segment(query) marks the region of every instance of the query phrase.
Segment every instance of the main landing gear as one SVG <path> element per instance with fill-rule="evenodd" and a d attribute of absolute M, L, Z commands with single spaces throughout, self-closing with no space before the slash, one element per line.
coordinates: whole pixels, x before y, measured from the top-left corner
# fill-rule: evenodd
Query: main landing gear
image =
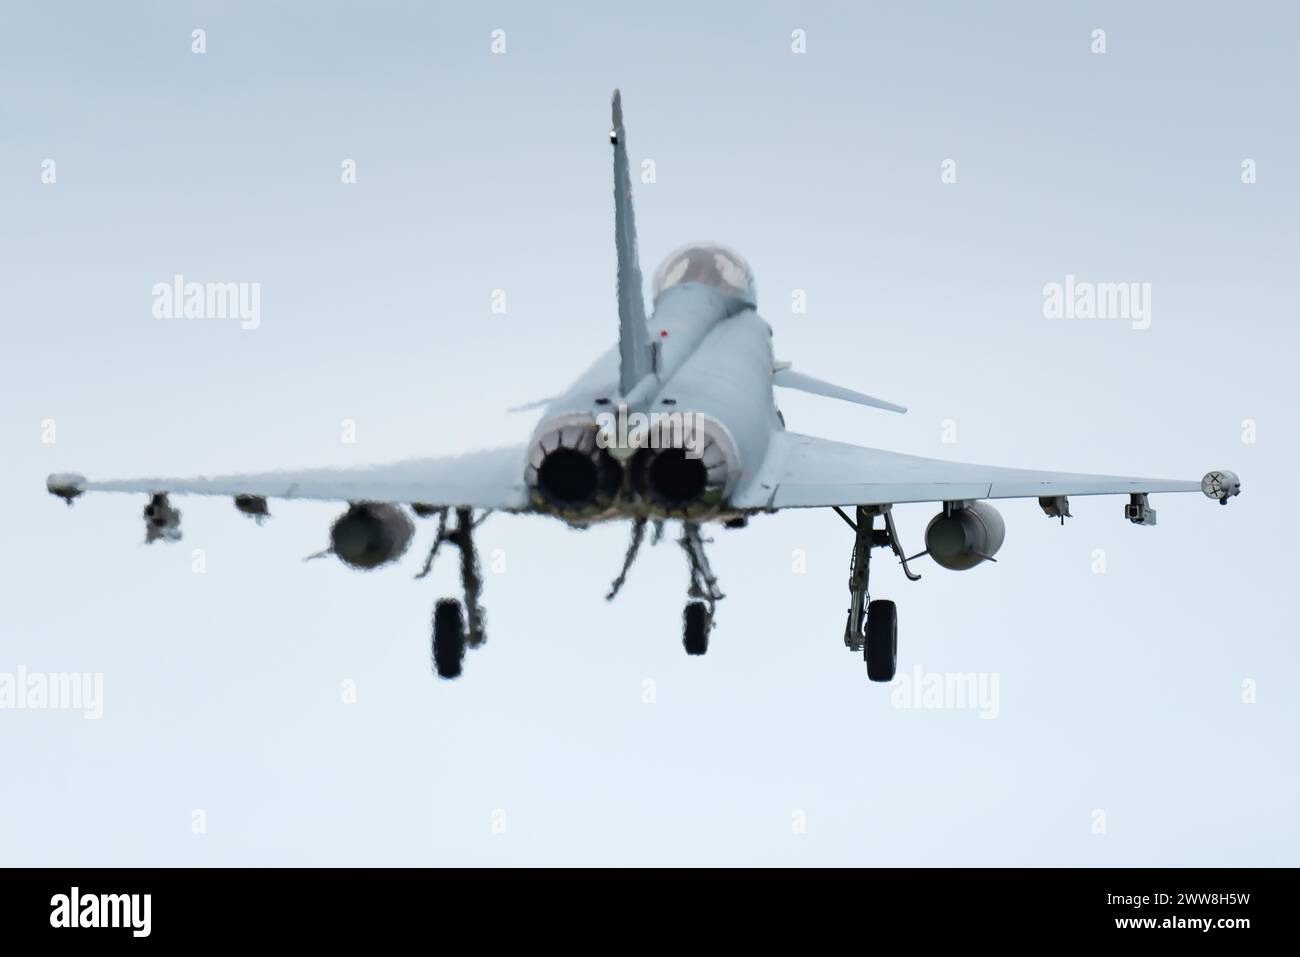
<path fill-rule="evenodd" d="M 855 541 L 851 559 L 849 586 L 851 599 L 844 637 L 845 644 L 851 651 L 863 653 L 869 680 L 887 683 L 895 677 L 897 659 L 897 612 L 895 602 L 888 600 L 871 600 L 869 592 L 870 553 L 873 547 L 889 547 L 898 558 L 908 580 L 918 580 L 920 576 L 910 571 L 904 551 L 899 544 L 889 505 L 879 506 L 857 506 L 855 522 L 840 507 L 834 509 L 855 532 Z M 883 528 L 875 529 L 875 518 L 883 515 Z"/>
<path fill-rule="evenodd" d="M 432 655 L 434 669 L 437 675 L 446 679 L 456 678 L 461 674 L 465 650 L 480 647 L 485 641 L 485 612 L 479 604 L 482 581 L 472 533 L 491 512 L 485 512 L 476 519 L 469 508 L 455 509 L 456 526 L 448 529 L 448 509 L 438 509 L 439 529 L 423 569 L 415 578 L 423 578 L 429 574 L 436 554 L 444 542 L 450 542 L 460 550 L 460 574 L 464 599 L 444 598 L 436 603 L 433 616 Z"/>

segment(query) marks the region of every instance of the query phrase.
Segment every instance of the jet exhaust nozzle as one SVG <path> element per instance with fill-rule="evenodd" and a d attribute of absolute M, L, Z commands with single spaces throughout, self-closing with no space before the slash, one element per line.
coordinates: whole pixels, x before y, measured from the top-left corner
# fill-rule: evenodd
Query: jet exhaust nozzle
<path fill-rule="evenodd" d="M 576 415 L 543 424 L 529 450 L 526 478 L 530 491 L 539 504 L 567 517 L 573 518 L 598 514 L 611 506 L 622 483 L 622 469 L 605 448 L 600 447 L 596 422 L 590 415 Z"/>
<path fill-rule="evenodd" d="M 679 517 L 698 517 L 719 510 L 732 490 L 740 470 L 734 443 L 721 424 L 703 416 L 688 416 L 680 420 L 664 417 L 651 426 L 641 449 L 632 461 L 632 482 L 637 492 L 654 512 Z"/>

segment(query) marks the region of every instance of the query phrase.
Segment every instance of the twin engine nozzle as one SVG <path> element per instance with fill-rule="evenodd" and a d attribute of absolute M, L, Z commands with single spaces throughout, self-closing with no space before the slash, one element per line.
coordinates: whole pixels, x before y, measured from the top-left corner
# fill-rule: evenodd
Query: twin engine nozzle
<path fill-rule="evenodd" d="M 598 440 L 598 430 L 590 417 L 575 417 L 550 424 L 530 445 L 526 469 L 526 480 L 531 493 L 545 505 L 562 514 L 579 516 L 599 514 L 610 507 L 619 493 L 623 478 L 621 466 Z"/>
<path fill-rule="evenodd" d="M 628 438 L 624 445 L 608 430 L 602 430 L 590 415 L 577 414 L 542 424 L 529 451 L 526 473 L 527 484 L 537 504 L 571 520 L 590 520 L 622 504 L 642 507 L 653 514 L 668 516 L 702 516 L 722 506 L 740 470 L 733 444 L 720 425 L 704 418 L 663 417 Z"/>

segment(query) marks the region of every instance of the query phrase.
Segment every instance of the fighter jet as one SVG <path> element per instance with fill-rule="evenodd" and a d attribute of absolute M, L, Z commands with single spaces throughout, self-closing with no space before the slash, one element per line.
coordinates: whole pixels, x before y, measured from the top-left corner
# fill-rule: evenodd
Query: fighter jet
<path fill-rule="evenodd" d="M 955 463 L 877 450 L 789 431 L 773 396 L 776 388 L 797 390 L 897 413 L 906 408 L 802 373 L 773 358 L 773 329 L 758 313 L 754 277 L 744 258 L 716 243 L 691 243 L 668 256 L 653 277 L 651 310 L 647 316 L 635 231 L 628 154 L 619 92 L 614 91 L 610 135 L 612 154 L 619 341 L 563 392 L 526 408 L 545 408 L 530 438 L 522 444 L 455 457 L 427 458 L 362 468 L 335 468 L 173 479 L 90 480 L 76 473 L 50 475 L 47 490 L 69 502 L 89 491 L 144 493 L 146 542 L 180 538 L 180 514 L 169 497 L 187 494 L 229 496 L 240 511 L 262 522 L 269 514 L 268 499 L 331 500 L 347 504 L 331 527 L 330 553 L 354 569 L 374 569 L 404 555 L 415 533 L 411 516 L 436 519 L 439 525 L 421 576 L 427 574 L 440 547 L 449 542 L 459 550 L 463 598 L 439 600 L 432 619 L 433 670 L 444 679 L 460 676 L 466 649 L 480 647 L 487 638 L 473 531 L 490 512 L 551 516 L 580 528 L 607 521 L 630 521 L 632 541 L 607 599 L 619 591 L 650 527 L 657 542 L 667 521 L 679 523 L 691 579 L 682 623 L 684 648 L 692 656 L 706 653 L 721 592 L 704 550 L 707 523 L 742 528 L 751 517 L 788 509 L 833 508 L 853 531 L 844 645 L 863 656 L 869 680 L 885 682 L 894 678 L 897 661 L 897 611 L 894 601 L 869 597 L 869 565 L 873 548 L 889 548 L 909 580 L 918 579 L 910 564 L 925 555 L 945 569 L 962 571 L 996 559 L 1006 528 L 991 499 L 1036 498 L 1046 515 L 1065 521 L 1071 495 L 1127 495 L 1123 517 L 1138 525 L 1155 525 L 1149 494 L 1199 491 L 1223 504 L 1241 492 L 1240 479 L 1228 470 L 1211 471 L 1197 482 L 1040 471 Z M 922 552 L 906 555 L 890 511 L 898 503 L 934 502 L 939 509 L 926 527 Z"/>

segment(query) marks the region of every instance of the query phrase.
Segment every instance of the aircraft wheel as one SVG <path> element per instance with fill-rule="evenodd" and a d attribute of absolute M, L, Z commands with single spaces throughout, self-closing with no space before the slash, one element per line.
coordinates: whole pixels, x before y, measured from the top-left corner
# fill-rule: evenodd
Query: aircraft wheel
<path fill-rule="evenodd" d="M 691 602 L 686 607 L 683 614 L 684 624 L 684 634 L 683 643 L 688 655 L 696 656 L 705 654 L 708 648 L 709 628 L 710 624 L 706 606 L 704 602 Z"/>
<path fill-rule="evenodd" d="M 433 623 L 433 660 L 436 673 L 442 678 L 449 679 L 458 677 L 461 673 L 465 647 L 465 630 L 462 608 L 460 602 L 454 599 L 444 599 L 438 601 L 435 607 Z"/>
<path fill-rule="evenodd" d="M 887 683 L 895 677 L 897 658 L 897 615 L 895 602 L 889 600 L 870 601 L 868 608 L 864 654 L 869 680 Z"/>

